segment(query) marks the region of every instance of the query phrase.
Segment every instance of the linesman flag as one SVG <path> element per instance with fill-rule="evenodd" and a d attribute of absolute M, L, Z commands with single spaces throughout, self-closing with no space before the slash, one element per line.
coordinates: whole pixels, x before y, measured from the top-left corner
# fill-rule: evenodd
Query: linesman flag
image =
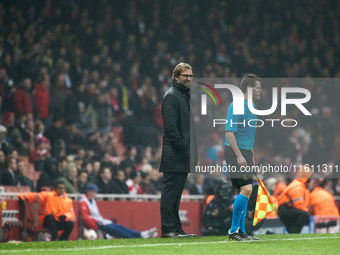
<path fill-rule="evenodd" d="M 276 206 L 273 200 L 269 194 L 261 179 L 257 177 L 259 183 L 255 211 L 254 215 L 253 226 L 257 224 L 268 215 L 276 209 Z"/>

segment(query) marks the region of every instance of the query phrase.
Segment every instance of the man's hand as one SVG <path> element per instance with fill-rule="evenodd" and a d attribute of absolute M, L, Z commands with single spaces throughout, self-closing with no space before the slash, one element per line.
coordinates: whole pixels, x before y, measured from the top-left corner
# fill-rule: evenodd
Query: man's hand
<path fill-rule="evenodd" d="M 225 135 L 230 145 L 237 157 L 237 160 L 239 167 L 246 167 L 247 165 L 247 163 L 245 159 L 242 155 L 239 148 L 238 148 L 235 136 L 233 132 L 231 131 L 226 131 Z"/>
<path fill-rule="evenodd" d="M 238 156 L 237 157 L 237 161 L 239 166 L 242 167 L 242 166 L 245 167 L 247 166 L 247 163 L 245 159 L 242 155 Z"/>
<path fill-rule="evenodd" d="M 59 215 L 59 220 L 61 223 L 65 223 L 66 221 L 66 216 L 65 215 L 61 215 L 60 217 Z"/>

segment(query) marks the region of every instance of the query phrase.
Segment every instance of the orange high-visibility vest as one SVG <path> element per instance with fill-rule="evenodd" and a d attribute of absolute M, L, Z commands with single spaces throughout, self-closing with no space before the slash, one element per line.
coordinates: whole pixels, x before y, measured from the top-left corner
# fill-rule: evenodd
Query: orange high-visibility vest
<path fill-rule="evenodd" d="M 213 198 L 214 200 L 215 195 L 209 195 L 206 200 L 206 205 L 208 205 Z"/>
<path fill-rule="evenodd" d="M 35 202 L 40 204 L 38 218 L 40 225 L 42 225 L 44 221 L 45 216 L 51 214 L 54 216 L 55 220 L 59 221 L 59 216 L 64 215 L 66 216 L 66 221 L 73 220 L 74 216 L 73 203 L 71 199 L 67 197 L 65 191 L 61 197 L 54 191 L 50 191 L 48 192 L 44 191 L 39 193 L 35 192 L 26 192 L 22 194 L 19 194 L 19 197 L 24 200 L 25 199 L 33 203 Z"/>
<path fill-rule="evenodd" d="M 298 209 L 303 210 L 308 212 L 309 197 L 310 195 L 309 190 L 306 188 L 305 183 L 308 179 L 309 178 L 299 178 L 297 179 L 296 179 L 292 182 L 284 189 L 280 195 L 278 200 L 279 206 L 283 205 L 287 205 Z"/>
<path fill-rule="evenodd" d="M 321 187 L 317 187 L 311 192 L 310 197 L 310 207 L 312 207 L 313 211 L 313 215 L 318 216 L 339 216 L 339 212 L 336 206 L 334 201 L 334 197 L 327 191 Z"/>
<path fill-rule="evenodd" d="M 284 182 L 279 182 L 276 186 L 275 190 L 272 197 L 274 197 L 278 198 L 278 197 L 281 193 L 287 186 Z"/>

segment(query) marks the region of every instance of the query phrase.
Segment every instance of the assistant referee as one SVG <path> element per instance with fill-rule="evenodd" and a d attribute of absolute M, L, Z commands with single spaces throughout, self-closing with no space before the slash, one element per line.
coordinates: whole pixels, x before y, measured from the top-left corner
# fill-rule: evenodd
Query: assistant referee
<path fill-rule="evenodd" d="M 252 191 L 252 172 L 245 173 L 240 171 L 240 167 L 251 166 L 255 164 L 253 152 L 253 148 L 255 140 L 255 134 L 256 128 L 248 125 L 248 120 L 257 118 L 258 117 L 249 110 L 247 99 L 248 97 L 248 87 L 252 88 L 252 96 L 253 102 L 260 99 L 260 96 L 262 92 L 261 85 L 261 80 L 256 74 L 248 74 L 242 78 L 240 86 L 244 96 L 244 115 L 233 115 L 233 104 L 232 102 L 228 108 L 227 115 L 227 122 L 225 130 L 225 148 L 224 155 L 227 165 L 234 166 L 236 167 L 237 171 L 229 173 L 233 187 L 238 189 L 239 193 L 235 201 L 233 206 L 232 225 L 228 232 L 229 238 L 239 241 L 254 240 L 261 240 L 246 232 L 245 227 L 245 221 L 247 210 L 248 201 Z"/>

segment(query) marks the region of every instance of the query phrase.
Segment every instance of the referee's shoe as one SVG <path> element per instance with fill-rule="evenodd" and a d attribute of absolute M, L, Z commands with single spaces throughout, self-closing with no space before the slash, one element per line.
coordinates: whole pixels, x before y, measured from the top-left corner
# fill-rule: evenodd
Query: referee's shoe
<path fill-rule="evenodd" d="M 229 240 L 232 239 L 232 240 L 241 241 L 249 241 L 244 235 L 242 231 L 241 231 L 239 227 L 236 232 L 232 233 L 230 233 L 230 228 L 228 231 Z"/>

